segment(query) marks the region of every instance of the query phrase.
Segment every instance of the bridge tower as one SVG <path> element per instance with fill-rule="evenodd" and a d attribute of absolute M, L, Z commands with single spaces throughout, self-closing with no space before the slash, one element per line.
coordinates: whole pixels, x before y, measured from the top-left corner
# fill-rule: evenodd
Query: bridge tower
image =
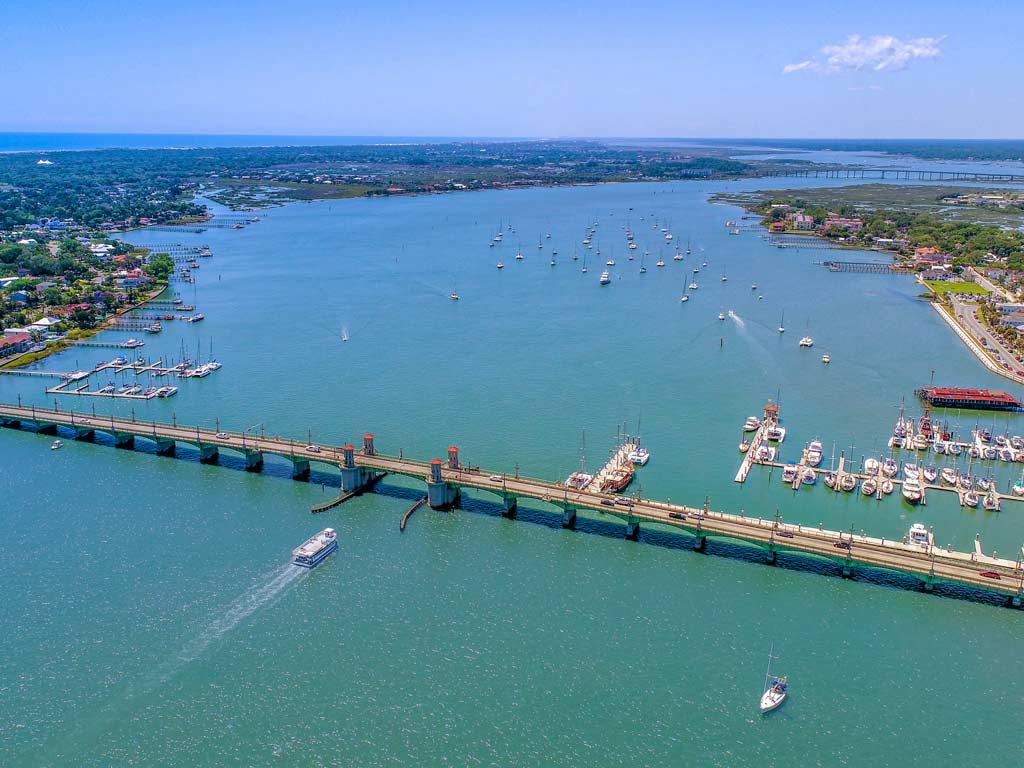
<path fill-rule="evenodd" d="M 442 470 L 443 464 L 440 458 L 436 458 L 431 461 L 431 469 L 430 476 L 427 482 L 428 503 L 431 508 L 437 510 L 448 510 L 457 505 L 460 495 L 459 488 L 444 481 Z M 457 462 L 457 448 L 455 453 Z"/>
<path fill-rule="evenodd" d="M 368 474 L 365 468 L 356 466 L 354 456 L 355 447 L 350 444 L 345 444 L 342 449 L 343 455 L 343 461 L 341 467 L 341 487 L 343 492 L 350 492 L 358 490 L 362 488 L 367 484 L 368 478 Z"/>

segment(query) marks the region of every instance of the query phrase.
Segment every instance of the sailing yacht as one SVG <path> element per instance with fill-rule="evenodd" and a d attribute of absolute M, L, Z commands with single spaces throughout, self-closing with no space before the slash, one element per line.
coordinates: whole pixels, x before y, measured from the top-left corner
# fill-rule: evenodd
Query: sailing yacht
<path fill-rule="evenodd" d="M 496 265 L 496 268 L 500 270 L 503 269 L 504 265 L 502 261 L 499 260 Z"/>
<path fill-rule="evenodd" d="M 788 679 L 784 677 L 776 677 L 771 675 L 771 662 L 773 658 L 774 645 L 772 644 L 770 652 L 763 693 L 760 702 L 760 710 L 763 714 L 774 710 L 781 706 L 787 697 L 788 689 Z"/>
<path fill-rule="evenodd" d="M 783 312 L 780 320 L 780 324 L 777 329 L 778 333 L 780 333 L 780 334 L 785 332 L 784 319 L 784 312 Z"/>

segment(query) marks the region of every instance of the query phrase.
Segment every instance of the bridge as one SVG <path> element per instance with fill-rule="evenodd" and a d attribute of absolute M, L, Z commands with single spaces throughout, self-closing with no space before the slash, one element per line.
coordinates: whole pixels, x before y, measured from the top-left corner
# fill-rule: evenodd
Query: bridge
<path fill-rule="evenodd" d="M 764 172 L 759 175 L 766 177 L 801 177 L 847 179 L 888 180 L 910 180 L 947 182 L 952 181 L 1007 183 L 1024 183 L 1024 175 L 1012 174 L 946 171 L 948 170 L 913 170 L 909 169 L 844 167 L 824 169 L 802 169 L 796 168 Z"/>
<path fill-rule="evenodd" d="M 515 517 L 518 498 L 532 498 L 562 509 L 562 526 L 573 527 L 579 511 L 598 512 L 623 521 L 627 538 L 638 539 L 641 525 L 655 524 L 690 534 L 696 550 L 703 551 L 708 537 L 728 539 L 763 548 L 768 562 L 774 564 L 778 552 L 790 552 L 840 563 L 844 576 L 850 576 L 855 566 L 892 571 L 917 579 L 927 592 L 940 584 L 960 585 L 1003 595 L 1011 606 L 1020 607 L 1024 601 L 1024 557 L 1011 560 L 931 546 L 925 548 L 883 538 L 807 526 L 710 510 L 707 504 L 699 508 L 634 497 L 567 488 L 561 483 L 462 466 L 456 446 L 449 447 L 447 460 L 420 461 L 377 453 L 373 435 L 365 434 L 360 451 L 353 446 L 317 446 L 282 437 L 208 430 L 204 428 L 17 405 L 0 404 L 0 425 L 56 433 L 59 428 L 71 431 L 76 439 L 92 439 L 98 431 L 112 436 L 115 447 L 132 448 L 138 438 L 154 442 L 158 454 L 173 455 L 178 442 L 197 447 L 202 463 L 216 463 L 220 450 L 230 450 L 244 457 L 247 470 L 260 471 L 266 453 L 285 458 L 293 464 L 293 477 L 306 478 L 313 462 L 340 468 L 342 495 L 371 489 L 383 473 L 401 475 L 426 483 L 428 504 L 436 510 L 456 507 L 463 489 L 483 491 L 501 498 L 506 516 Z"/>

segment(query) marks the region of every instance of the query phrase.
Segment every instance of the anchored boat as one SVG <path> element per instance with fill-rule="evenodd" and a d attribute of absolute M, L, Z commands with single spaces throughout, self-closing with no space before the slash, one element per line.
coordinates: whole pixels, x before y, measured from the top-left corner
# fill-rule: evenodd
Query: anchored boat
<path fill-rule="evenodd" d="M 784 703 L 788 694 L 788 677 L 776 677 L 771 675 L 771 662 L 773 658 L 774 645 L 772 645 L 769 656 L 768 668 L 766 673 L 765 686 L 760 702 L 760 710 L 763 714 L 775 710 Z"/>

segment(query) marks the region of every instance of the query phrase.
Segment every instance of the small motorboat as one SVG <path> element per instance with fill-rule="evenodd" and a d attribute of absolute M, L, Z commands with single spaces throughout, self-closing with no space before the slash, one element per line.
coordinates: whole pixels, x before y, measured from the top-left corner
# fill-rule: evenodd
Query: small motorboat
<path fill-rule="evenodd" d="M 51 450 L 57 450 L 63 447 L 64 443 L 58 439 L 54 440 L 50 447 Z"/>
<path fill-rule="evenodd" d="M 797 478 L 798 467 L 792 464 L 788 464 L 783 468 L 782 479 L 783 483 L 791 483 Z"/>
<path fill-rule="evenodd" d="M 826 353 L 827 354 L 823 354 L 822 359 L 823 364 L 827 364 L 826 365 L 830 363 L 831 359 L 830 355 Z"/>
<path fill-rule="evenodd" d="M 504 265 L 502 261 L 499 260 L 496 264 L 496 268 L 500 270 L 503 269 Z"/>
<path fill-rule="evenodd" d="M 800 347 L 812 347 L 814 343 L 813 338 L 809 336 L 805 336 L 800 339 L 799 344 Z"/>
<path fill-rule="evenodd" d="M 930 546 L 930 537 L 928 529 L 922 523 L 913 523 L 907 534 L 907 543 L 926 548 Z"/>
<path fill-rule="evenodd" d="M 751 446 L 751 442 L 744 438 L 739 444 L 739 451 L 742 453 L 746 453 Z"/>
<path fill-rule="evenodd" d="M 450 299 L 452 300 L 456 300 L 456 301 L 460 299 L 460 295 L 455 291 L 453 290 L 450 294 Z"/>
<path fill-rule="evenodd" d="M 864 473 L 871 476 L 878 475 L 881 465 L 878 459 L 869 456 L 864 463 Z"/>

